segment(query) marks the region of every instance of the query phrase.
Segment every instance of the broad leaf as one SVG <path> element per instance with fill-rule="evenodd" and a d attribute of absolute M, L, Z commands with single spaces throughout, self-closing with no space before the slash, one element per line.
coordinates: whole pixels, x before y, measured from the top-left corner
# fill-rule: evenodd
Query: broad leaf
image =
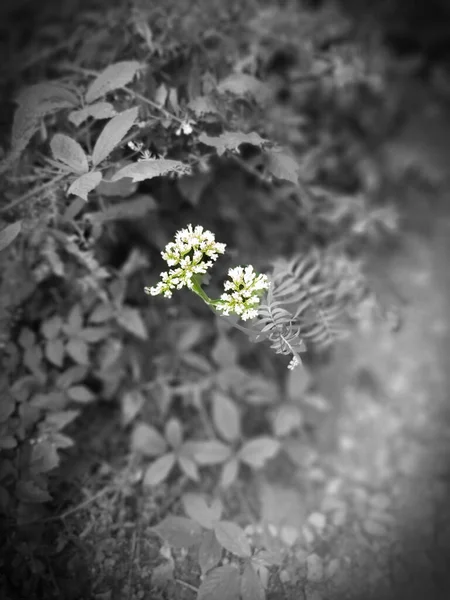
<path fill-rule="evenodd" d="M 65 346 L 63 340 L 59 338 L 51 339 L 46 342 L 44 349 L 45 356 L 49 362 L 58 367 L 62 367 L 64 361 L 65 353 Z"/>
<path fill-rule="evenodd" d="M 67 390 L 67 394 L 70 399 L 76 402 L 83 403 L 89 403 L 95 400 L 96 396 L 85 386 L 81 385 L 77 385 L 72 387 Z"/>
<path fill-rule="evenodd" d="M 102 180 L 102 175 L 100 171 L 93 171 L 80 176 L 73 181 L 70 186 L 68 190 L 68 195 L 73 195 L 77 196 L 86 202 L 87 202 L 88 198 L 88 194 L 96 188 Z"/>
<path fill-rule="evenodd" d="M 275 435 L 279 437 L 287 436 L 300 428 L 303 422 L 302 414 L 298 406 L 290 404 L 283 404 L 277 409 L 273 423 L 273 430 Z"/>
<path fill-rule="evenodd" d="M 192 480 L 198 482 L 200 478 L 197 464 L 195 463 L 193 459 L 188 456 L 184 456 L 182 453 L 177 456 L 177 461 L 180 468 L 187 477 Z"/>
<path fill-rule="evenodd" d="M 267 461 L 275 456 L 280 451 L 280 442 L 272 437 L 261 437 L 252 439 L 245 444 L 239 452 L 239 456 L 242 461 L 243 462 L 252 467 L 257 469 L 263 467 Z"/>
<path fill-rule="evenodd" d="M 227 564 L 226 566 L 218 567 L 207 573 L 198 591 L 197 600 L 240 600 L 240 574 L 237 568 Z"/>
<path fill-rule="evenodd" d="M 217 87 L 218 93 L 230 93 L 237 96 L 244 96 L 248 95 L 258 102 L 263 103 L 269 99 L 270 95 L 270 91 L 264 83 L 253 76 L 243 73 L 233 73 L 220 82 Z"/>
<path fill-rule="evenodd" d="M 36 484 L 32 481 L 28 480 L 29 481 L 20 481 L 17 483 L 15 492 L 18 499 L 24 502 L 31 503 L 42 503 L 50 501 L 52 499 L 47 490 L 41 488 Z"/>
<path fill-rule="evenodd" d="M 140 423 L 135 428 L 132 434 L 131 441 L 131 445 L 134 451 L 136 451 L 146 456 L 152 457 L 162 455 L 167 449 L 167 443 L 163 436 L 153 427 L 144 423 Z"/>
<path fill-rule="evenodd" d="M 204 532 L 201 543 L 199 548 L 198 559 L 202 574 L 204 575 L 218 564 L 222 558 L 223 550 L 221 546 L 218 542 L 214 532 L 210 530 Z"/>
<path fill-rule="evenodd" d="M 241 434 L 241 416 L 238 408 L 233 400 L 219 390 L 215 390 L 212 395 L 212 415 L 214 424 L 217 430 L 226 441 L 232 442 L 238 439 Z"/>
<path fill-rule="evenodd" d="M 64 102 L 68 105 L 76 106 L 79 104 L 79 100 L 76 94 L 69 88 L 58 82 L 43 82 L 26 87 L 21 90 L 14 101 L 20 106 L 38 106 L 48 102 Z"/>
<path fill-rule="evenodd" d="M 99 136 L 95 145 L 92 156 L 92 162 L 94 166 L 99 165 L 111 152 L 120 142 L 133 125 L 138 115 L 139 107 L 134 107 L 117 115 L 108 122 Z"/>
<path fill-rule="evenodd" d="M 176 460 L 175 454 L 169 453 L 160 457 L 150 464 L 145 473 L 143 481 L 144 486 L 156 486 L 165 480 L 175 464 Z"/>
<path fill-rule="evenodd" d="M 97 103 L 89 105 L 79 110 L 72 111 L 68 117 L 69 121 L 73 123 L 77 128 L 90 117 L 96 120 L 107 119 L 114 117 L 117 113 L 114 107 L 109 102 L 97 102 Z"/>
<path fill-rule="evenodd" d="M 8 247 L 14 240 L 18 236 L 21 231 L 22 225 L 22 221 L 17 221 L 9 225 L 0 231 L 0 252 Z"/>
<path fill-rule="evenodd" d="M 126 166 L 119 170 L 111 179 L 111 181 L 116 181 L 124 177 L 128 177 L 137 182 L 152 178 L 166 175 L 170 173 L 176 173 L 180 175 L 188 175 L 191 173 L 191 169 L 189 165 L 186 165 L 179 161 L 166 159 L 145 159 Z"/>
<path fill-rule="evenodd" d="M 289 155 L 279 150 L 271 149 L 265 153 L 266 161 L 266 166 L 269 172 L 275 177 L 279 179 L 291 181 L 293 183 L 297 185 L 299 176 L 300 168 L 298 163 Z"/>
<path fill-rule="evenodd" d="M 72 172 L 80 175 L 88 172 L 89 168 L 87 156 L 80 144 L 67 135 L 56 133 L 51 140 L 50 147 L 54 158 L 68 166 Z"/>
<path fill-rule="evenodd" d="M 126 426 L 128 425 L 138 416 L 146 401 L 144 395 L 138 390 L 131 390 L 123 393 L 120 400 L 121 410 L 121 416 L 122 424 Z"/>
<path fill-rule="evenodd" d="M 266 596 L 264 587 L 259 577 L 250 563 L 246 563 L 241 579 L 241 596 L 242 600 L 265 600 Z"/>
<path fill-rule="evenodd" d="M 239 150 L 239 146 L 244 143 L 253 145 L 261 148 L 269 142 L 260 137 L 258 133 L 254 132 L 247 134 L 240 132 L 225 132 L 219 136 L 215 137 L 202 133 L 198 138 L 201 143 L 216 148 L 217 153 L 220 157 L 222 155 L 227 151 L 236 152 Z"/>
<path fill-rule="evenodd" d="M 118 220 L 134 220 L 139 219 L 149 212 L 158 208 L 155 200 L 148 194 L 140 194 L 131 199 L 111 205 L 107 208 L 100 211 L 87 213 L 85 217 L 94 223 L 101 223 Z"/>
<path fill-rule="evenodd" d="M 191 518 L 207 529 L 211 529 L 213 526 L 213 521 L 216 520 L 216 514 L 207 504 L 205 500 L 201 495 L 192 493 L 185 493 L 182 499 L 185 512 Z"/>
<path fill-rule="evenodd" d="M 70 423 L 77 418 L 80 413 L 80 410 L 69 410 L 65 411 L 59 411 L 50 413 L 46 415 L 44 423 L 45 424 L 45 428 L 54 431 L 59 431 L 63 429 Z"/>
<path fill-rule="evenodd" d="M 230 521 L 220 521 L 214 525 L 214 529 L 218 542 L 228 551 L 242 558 L 247 558 L 251 556 L 251 546 L 244 531 L 236 524 Z"/>
<path fill-rule="evenodd" d="M 171 418 L 166 424 L 165 429 L 165 437 L 170 446 L 174 449 L 179 448 L 182 443 L 183 439 L 183 432 L 181 424 L 179 420 L 175 418 Z"/>
<path fill-rule="evenodd" d="M 66 345 L 66 352 L 77 364 L 82 365 L 89 365 L 89 348 L 87 344 L 82 340 L 78 339 L 71 339 Z"/>
<path fill-rule="evenodd" d="M 85 100 L 89 104 L 102 97 L 114 90 L 124 87 L 133 80 L 141 65 L 136 61 L 122 61 L 108 66 L 91 84 L 88 88 L 85 95 Z"/>
<path fill-rule="evenodd" d="M 239 468 L 239 461 L 234 457 L 225 463 L 222 470 L 220 481 L 221 487 L 225 488 L 229 487 L 236 479 L 238 474 Z"/>
<path fill-rule="evenodd" d="M 209 440 L 207 441 L 195 443 L 194 456 L 195 461 L 200 465 L 213 465 L 225 462 L 231 456 L 231 449 L 223 443 L 217 440 Z"/>
<path fill-rule="evenodd" d="M 148 334 L 146 326 L 138 309 L 135 309 L 128 306 L 123 306 L 120 310 L 116 317 L 118 324 L 128 332 L 145 341 L 148 337 Z"/>
<path fill-rule="evenodd" d="M 175 516 L 169 516 L 156 526 L 153 527 L 153 531 L 173 548 L 181 549 L 191 547 L 200 543 L 202 538 L 202 528 L 198 523 L 187 518 Z"/>

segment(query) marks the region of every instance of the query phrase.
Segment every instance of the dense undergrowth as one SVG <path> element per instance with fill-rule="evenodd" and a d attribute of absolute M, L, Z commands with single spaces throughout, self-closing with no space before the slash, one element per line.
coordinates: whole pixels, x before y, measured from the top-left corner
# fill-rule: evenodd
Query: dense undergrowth
<path fill-rule="evenodd" d="M 275 590 L 284 555 L 267 538 L 252 542 L 233 518 L 240 485 L 271 461 L 287 462 L 305 440 L 304 406 L 320 412 L 325 401 L 315 392 L 309 368 L 356 325 L 389 313 L 372 292 L 364 270 L 365 252 L 380 240 L 394 238 L 399 224 L 377 149 L 403 114 L 391 81 L 393 68 L 375 33 L 367 39 L 331 4 L 317 12 L 288 1 L 283 11 L 268 2 L 135 2 L 107 4 L 59 14 L 41 22 L 15 64 L 4 67 L 4 92 L 14 92 L 9 140 L 3 144 L 0 249 L 0 315 L 2 347 L 0 430 L 0 504 L 4 534 L 1 585 L 5 598 L 86 598 L 95 593 L 100 575 L 89 570 L 77 519 L 68 528 L 67 517 L 83 510 L 84 476 L 93 479 L 109 525 L 148 518 L 149 537 L 157 534 L 165 543 L 149 561 L 148 588 L 153 597 L 180 597 L 178 565 L 193 565 L 193 583 L 185 582 L 183 590 L 200 598 L 263 598 Z M 236 318 L 217 317 L 188 289 L 177 291 L 171 299 L 147 297 L 143 288 L 155 285 L 164 266 L 160 251 L 189 223 L 213 232 L 227 250 L 215 265 L 208 289 L 217 296 L 230 267 L 250 264 L 272 282 L 261 302 L 259 316 L 243 327 Z M 289 372 L 287 364 L 304 352 L 305 365 Z M 113 515 L 118 497 L 128 517 Z"/>

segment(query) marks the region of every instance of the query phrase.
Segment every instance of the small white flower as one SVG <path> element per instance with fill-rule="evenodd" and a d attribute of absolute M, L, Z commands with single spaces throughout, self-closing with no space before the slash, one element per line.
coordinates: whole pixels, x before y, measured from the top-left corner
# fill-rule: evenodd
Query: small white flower
<path fill-rule="evenodd" d="M 230 280 L 226 281 L 223 288 L 228 292 L 221 295 L 220 301 L 217 306 L 224 316 L 228 316 L 230 312 L 238 315 L 244 320 L 249 320 L 254 318 L 259 314 L 255 307 L 259 304 L 262 292 L 269 287 L 269 282 L 267 276 L 262 274 L 258 275 L 254 272 L 253 266 L 250 265 L 244 268 L 240 266 L 230 269 L 228 273 Z"/>
<path fill-rule="evenodd" d="M 191 120 L 187 119 L 181 123 L 179 128 L 176 130 L 175 134 L 178 136 L 182 134 L 183 133 L 184 135 L 188 135 L 192 134 L 193 130 L 193 125 L 195 125 L 195 122 Z"/>

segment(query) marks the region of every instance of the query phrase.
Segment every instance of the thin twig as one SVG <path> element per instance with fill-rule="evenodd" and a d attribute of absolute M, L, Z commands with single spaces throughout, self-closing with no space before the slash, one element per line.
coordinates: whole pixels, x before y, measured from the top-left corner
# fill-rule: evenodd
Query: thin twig
<path fill-rule="evenodd" d="M 0 207 L 0 214 L 7 212 L 34 196 L 43 192 L 50 188 L 59 181 L 66 177 L 67 173 L 61 173 L 48 182 L 30 190 L 4 207 Z"/>

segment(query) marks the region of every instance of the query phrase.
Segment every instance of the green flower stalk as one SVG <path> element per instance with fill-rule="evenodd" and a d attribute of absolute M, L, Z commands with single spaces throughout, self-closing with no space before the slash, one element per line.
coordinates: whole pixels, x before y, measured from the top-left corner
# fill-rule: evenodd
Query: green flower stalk
<path fill-rule="evenodd" d="M 178 231 L 175 236 L 175 241 L 169 243 L 161 254 L 163 258 L 172 269 L 160 274 L 161 280 L 155 287 L 145 288 L 146 293 L 153 295 L 163 294 L 166 298 L 171 298 L 173 289 L 180 289 L 186 286 L 200 297 L 209 307 L 225 316 L 236 314 L 243 320 L 248 320 L 256 317 L 258 313 L 256 308 L 259 303 L 264 290 L 268 289 L 269 283 L 267 276 L 262 274 L 256 274 L 252 266 L 230 268 L 228 273 L 230 280 L 226 281 L 224 285 L 225 291 L 217 301 L 209 298 L 202 288 L 202 277 L 213 264 L 220 254 L 225 252 L 226 245 L 215 241 L 215 237 L 212 232 L 204 230 L 202 226 L 196 226 L 194 230 L 189 224 L 186 229 Z"/>

